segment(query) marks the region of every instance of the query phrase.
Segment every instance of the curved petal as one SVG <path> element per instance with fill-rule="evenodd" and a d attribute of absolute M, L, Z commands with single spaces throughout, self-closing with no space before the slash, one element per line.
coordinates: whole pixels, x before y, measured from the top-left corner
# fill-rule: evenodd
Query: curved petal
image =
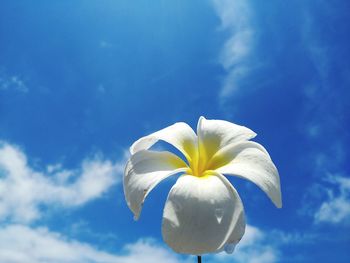
<path fill-rule="evenodd" d="M 228 187 L 221 177 L 217 175 L 210 175 L 203 177 L 198 177 L 190 175 L 182 175 L 171 189 L 166 202 L 163 215 L 162 230 L 163 239 L 174 251 L 181 253 L 198 255 L 206 253 L 216 252 L 222 249 L 230 237 L 237 224 L 243 222 L 239 220 L 243 211 L 243 205 L 237 193 L 233 187 Z"/>
<path fill-rule="evenodd" d="M 133 144 L 130 148 L 131 155 L 141 150 L 147 150 L 153 145 L 160 140 L 162 140 L 172 145 L 182 152 L 190 162 L 192 156 L 196 153 L 197 141 L 197 136 L 190 126 L 183 122 L 179 122 L 172 125 L 149 135 L 141 138 L 135 142 Z"/>
<path fill-rule="evenodd" d="M 223 249 L 226 253 L 231 254 L 234 252 L 235 247 L 242 238 L 245 232 L 246 222 L 244 213 L 242 212 L 239 217 L 238 216 L 237 222 L 223 248 Z"/>
<path fill-rule="evenodd" d="M 208 120 L 201 116 L 198 122 L 197 129 L 199 149 L 200 163 L 204 164 L 208 162 L 215 153 L 226 145 L 235 143 L 241 141 L 245 141 L 255 137 L 257 135 L 253 131 L 248 128 L 227 121 L 221 120 Z M 200 167 L 200 170 L 204 170 L 206 167 Z"/>
<path fill-rule="evenodd" d="M 141 211 L 143 202 L 148 194 L 159 182 L 168 177 L 177 173 L 186 171 L 187 167 L 185 163 L 177 156 L 169 152 L 145 151 L 140 151 L 131 156 L 126 165 L 123 182 L 124 191 L 127 204 L 134 214 L 135 221 L 138 219 Z"/>
<path fill-rule="evenodd" d="M 242 238 L 245 232 L 246 225 L 245 216 L 243 205 L 242 206 L 242 207 L 239 211 L 238 220 L 237 218 L 236 224 L 234 224 L 230 232 L 226 241 L 222 248 L 226 252 L 230 254 L 234 252 L 233 251 L 235 247 Z M 235 189 L 232 185 L 225 177 L 220 174 L 218 174 L 227 187 L 232 189 L 230 190 L 235 193 L 237 193 Z M 242 200 L 241 203 L 242 204 Z"/>
<path fill-rule="evenodd" d="M 267 152 L 260 144 L 254 142 L 246 141 L 226 147 L 215 155 L 210 162 L 210 167 L 216 171 L 223 174 L 234 175 L 244 178 L 254 183 L 264 191 L 278 208 L 282 207 L 280 184 L 280 180 L 278 171 Z"/>

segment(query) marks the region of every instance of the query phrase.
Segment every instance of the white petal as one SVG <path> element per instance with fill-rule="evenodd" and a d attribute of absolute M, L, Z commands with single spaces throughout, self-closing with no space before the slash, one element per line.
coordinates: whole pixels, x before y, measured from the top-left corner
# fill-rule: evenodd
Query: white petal
<path fill-rule="evenodd" d="M 223 247 L 223 248 L 226 252 L 230 254 L 234 252 L 233 251 L 235 247 L 242 238 L 245 232 L 246 224 L 244 210 L 242 204 L 242 208 L 237 220 L 236 223 L 232 229 L 230 234 Z M 225 177 L 220 174 L 219 174 L 225 184 L 228 188 L 233 188 L 230 190 L 236 193 L 235 189 L 232 185 Z"/>
<path fill-rule="evenodd" d="M 149 135 L 141 138 L 132 145 L 130 149 L 131 155 L 141 150 L 147 150 L 158 141 L 162 140 L 172 145 L 182 152 L 188 160 L 195 154 L 197 145 L 197 136 L 190 126 L 185 123 L 181 122 L 180 123 L 176 123 L 170 126 Z"/>
<path fill-rule="evenodd" d="M 211 161 L 210 167 L 220 173 L 234 175 L 250 180 L 262 189 L 269 197 L 278 208 L 282 207 L 280 184 L 280 180 L 278 172 L 270 157 L 262 146 L 254 142 L 241 142 L 224 148 L 213 157 Z"/>
<path fill-rule="evenodd" d="M 236 246 L 242 238 L 245 232 L 246 223 L 245 218 L 244 212 L 242 211 L 237 221 L 236 225 L 232 231 L 228 239 L 224 245 L 220 250 L 224 250 L 226 253 L 231 254 L 233 253 Z"/>
<path fill-rule="evenodd" d="M 143 202 L 150 191 L 162 180 L 170 176 L 180 172 L 184 172 L 187 168 L 185 163 L 177 156 L 169 152 L 139 151 L 130 157 L 125 168 L 123 184 L 124 188 L 125 197 L 128 205 L 134 214 L 135 220 L 139 218 Z"/>
<path fill-rule="evenodd" d="M 171 189 L 164 209 L 162 227 L 162 233 L 164 241 L 175 251 L 179 253 L 198 255 L 206 253 L 216 252 L 222 249 L 231 236 L 238 223 L 244 224 L 240 218 L 243 211 L 243 205 L 237 193 L 232 186 L 228 188 L 226 179 L 219 175 L 211 175 L 203 177 L 199 177 L 188 175 L 182 175 Z M 235 234 L 235 238 L 241 239 Z M 243 228 L 240 225 L 239 229 Z"/>
<path fill-rule="evenodd" d="M 244 210 L 242 205 L 242 208 L 235 225 L 234 224 L 232 228 L 227 240 L 226 239 L 225 243 L 220 250 L 223 250 L 229 254 L 233 253 L 235 247 L 242 238 L 245 232 L 246 224 Z M 235 188 L 232 185 L 225 177 L 220 174 L 218 174 L 222 180 L 228 188 L 231 188 L 231 191 L 236 192 Z"/>
<path fill-rule="evenodd" d="M 206 163 L 218 150 L 229 144 L 236 143 L 236 142 L 248 140 L 255 137 L 257 135 L 251 130 L 243 126 L 237 125 L 227 121 L 221 120 L 208 120 L 203 117 L 200 117 L 197 127 L 197 131 L 199 143 L 199 147 L 200 157 L 202 163 Z"/>

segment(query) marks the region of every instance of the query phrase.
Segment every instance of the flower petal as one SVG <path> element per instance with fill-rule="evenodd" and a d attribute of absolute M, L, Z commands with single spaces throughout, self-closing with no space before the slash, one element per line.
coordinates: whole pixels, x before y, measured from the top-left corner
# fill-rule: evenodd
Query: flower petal
<path fill-rule="evenodd" d="M 216 171 L 223 174 L 235 175 L 244 178 L 253 182 L 264 191 L 278 208 L 282 207 L 280 184 L 280 180 L 277 168 L 276 168 L 266 150 L 259 144 L 254 142 L 247 141 L 245 142 L 240 142 L 226 147 L 217 153 L 212 159 L 209 166 Z"/>
<path fill-rule="evenodd" d="M 136 221 L 139 217 L 143 202 L 148 194 L 159 182 L 168 177 L 177 173 L 184 172 L 187 168 L 186 164 L 177 156 L 169 152 L 144 151 L 140 151 L 131 156 L 126 165 L 123 183 L 125 196 L 127 204 L 134 214 Z"/>
<path fill-rule="evenodd" d="M 235 247 L 242 238 L 245 232 L 246 224 L 244 210 L 242 205 L 242 208 L 239 215 L 235 225 L 234 226 L 231 231 L 229 236 L 224 245 L 222 248 L 229 254 L 233 253 L 233 251 Z M 218 174 L 221 178 L 227 187 L 232 189 L 230 190 L 235 193 L 237 193 L 235 189 L 232 185 L 223 175 L 219 174 Z"/>
<path fill-rule="evenodd" d="M 219 175 L 210 175 L 203 177 L 198 177 L 184 174 L 180 177 L 172 188 L 170 192 L 164 209 L 162 227 L 162 233 L 164 241 L 176 252 L 181 253 L 198 255 L 206 253 L 216 252 L 222 249 L 231 236 L 238 223 L 245 224 L 240 218 L 243 212 L 243 206 L 239 196 L 233 187 L 227 187 L 227 182 L 223 181 L 223 176 Z M 235 235 L 235 238 L 242 238 Z M 241 225 L 238 229 L 242 229 Z"/>
<path fill-rule="evenodd" d="M 235 247 L 242 238 L 245 232 L 246 223 L 245 218 L 244 212 L 242 210 L 242 212 L 238 218 L 237 221 L 236 225 L 233 230 L 232 230 L 230 235 L 223 248 L 223 249 L 226 253 L 231 254 L 234 252 Z"/>
<path fill-rule="evenodd" d="M 141 150 L 147 150 L 153 145 L 160 140 L 162 140 L 172 145 L 182 152 L 189 161 L 191 160 L 191 156 L 194 156 L 196 152 L 197 142 L 197 136 L 190 126 L 183 122 L 179 122 L 172 125 L 149 135 L 141 138 L 132 145 L 130 149 L 131 155 Z"/>
<path fill-rule="evenodd" d="M 208 120 L 203 117 L 200 117 L 197 127 L 197 131 L 199 144 L 199 148 L 200 162 L 203 164 L 207 163 L 210 159 L 218 150 L 227 145 L 241 141 L 249 140 L 257 135 L 251 130 L 243 126 L 237 125 L 227 121 L 221 120 Z M 204 169 L 202 166 L 200 169 Z"/>

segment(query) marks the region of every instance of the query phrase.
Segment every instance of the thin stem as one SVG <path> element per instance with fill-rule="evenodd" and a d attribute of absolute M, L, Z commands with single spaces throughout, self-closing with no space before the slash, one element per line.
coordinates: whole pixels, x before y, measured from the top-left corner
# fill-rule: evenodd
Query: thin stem
<path fill-rule="evenodd" d="M 197 256 L 197 261 L 198 263 L 202 263 L 202 261 L 201 256 Z"/>

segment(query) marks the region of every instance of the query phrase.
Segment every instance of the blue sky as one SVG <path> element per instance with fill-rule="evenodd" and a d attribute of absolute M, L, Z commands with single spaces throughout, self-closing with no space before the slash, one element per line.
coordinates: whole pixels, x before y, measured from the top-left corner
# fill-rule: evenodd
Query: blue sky
<path fill-rule="evenodd" d="M 258 134 L 255 140 L 267 148 L 280 172 L 284 208 L 278 210 L 256 186 L 242 180 L 229 178 L 242 197 L 248 220 L 246 235 L 232 255 L 206 255 L 203 262 L 348 262 L 350 257 L 350 169 L 349 160 L 350 42 L 349 1 L 257 1 L 198 1 L 42 1 L 34 1 L 0 1 L 0 262 L 118 262 L 194 262 L 195 258 L 177 255 L 164 245 L 161 236 L 162 211 L 168 191 L 177 178 L 167 179 L 152 192 L 145 203 L 140 220 L 136 223 L 124 200 L 122 185 L 122 171 L 128 155 L 128 147 L 138 138 L 179 121 L 185 121 L 195 128 L 199 116 L 226 120 L 249 127 Z"/>

